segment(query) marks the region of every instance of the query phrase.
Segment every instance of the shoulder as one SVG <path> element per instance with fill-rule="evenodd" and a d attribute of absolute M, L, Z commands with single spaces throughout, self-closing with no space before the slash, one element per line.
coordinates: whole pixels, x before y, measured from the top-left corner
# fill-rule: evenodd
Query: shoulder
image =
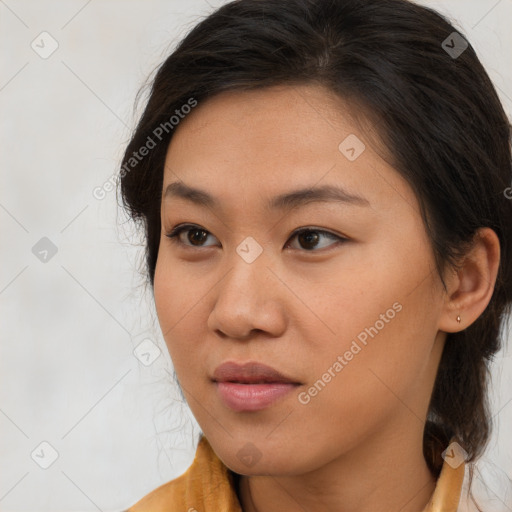
<path fill-rule="evenodd" d="M 233 475 L 217 456 L 204 436 L 202 436 L 199 441 L 193 463 L 183 475 L 160 486 L 145 496 L 124 512 L 169 512 L 173 510 L 205 512 L 222 510 L 228 512 L 241 512 L 241 508 L 235 491 Z"/>

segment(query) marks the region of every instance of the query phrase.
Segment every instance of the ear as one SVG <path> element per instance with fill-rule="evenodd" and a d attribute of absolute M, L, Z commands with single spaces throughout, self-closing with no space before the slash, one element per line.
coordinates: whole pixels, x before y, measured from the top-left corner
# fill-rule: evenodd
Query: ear
<path fill-rule="evenodd" d="M 457 270 L 450 270 L 446 279 L 447 292 L 445 302 L 439 322 L 439 330 L 446 332 L 457 332 L 466 329 L 480 316 L 490 302 L 494 289 L 500 261 L 500 246 L 498 236 L 491 228 L 486 227 L 478 229 L 475 234 L 472 247 L 463 259 L 461 268 Z M 457 316 L 460 316 L 461 321 L 457 323 Z"/>

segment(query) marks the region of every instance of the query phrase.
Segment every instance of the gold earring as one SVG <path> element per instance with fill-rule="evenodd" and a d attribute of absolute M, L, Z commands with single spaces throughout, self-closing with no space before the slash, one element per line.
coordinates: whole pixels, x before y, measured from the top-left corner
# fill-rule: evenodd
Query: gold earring
<path fill-rule="evenodd" d="M 460 323 L 461 322 L 461 318 L 458 314 L 457 318 L 457 322 Z"/>

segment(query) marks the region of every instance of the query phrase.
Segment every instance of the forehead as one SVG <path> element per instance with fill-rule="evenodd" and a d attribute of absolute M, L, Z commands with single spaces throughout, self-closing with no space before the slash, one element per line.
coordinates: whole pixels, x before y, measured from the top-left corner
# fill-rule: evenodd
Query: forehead
<path fill-rule="evenodd" d="M 390 207 L 398 199 L 414 204 L 415 199 L 407 183 L 372 147 L 375 137 L 370 141 L 362 124 L 356 120 L 349 106 L 320 86 L 281 86 L 250 91 L 230 91 L 224 92 L 201 103 L 180 122 L 168 147 L 164 176 L 164 192 L 171 182 L 181 181 L 190 185 L 194 184 L 226 202 L 244 197 L 248 201 L 252 194 L 261 198 L 270 198 L 294 189 L 325 185 L 338 185 L 355 195 L 363 196 L 372 204 Z"/>

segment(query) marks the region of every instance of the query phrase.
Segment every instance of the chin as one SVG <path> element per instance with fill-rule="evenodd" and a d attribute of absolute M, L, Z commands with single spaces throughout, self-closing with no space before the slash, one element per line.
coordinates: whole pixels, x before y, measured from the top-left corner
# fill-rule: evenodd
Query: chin
<path fill-rule="evenodd" d="M 269 448 L 267 457 L 264 450 L 258 450 L 252 443 L 247 443 L 244 447 L 234 453 L 230 451 L 226 454 L 218 452 L 218 455 L 226 466 L 235 473 L 248 476 L 262 476 L 266 475 L 279 476 L 289 476 L 301 474 L 312 470 L 311 465 L 304 453 L 298 453 L 295 450 L 295 457 L 285 449 L 279 450 Z"/>

